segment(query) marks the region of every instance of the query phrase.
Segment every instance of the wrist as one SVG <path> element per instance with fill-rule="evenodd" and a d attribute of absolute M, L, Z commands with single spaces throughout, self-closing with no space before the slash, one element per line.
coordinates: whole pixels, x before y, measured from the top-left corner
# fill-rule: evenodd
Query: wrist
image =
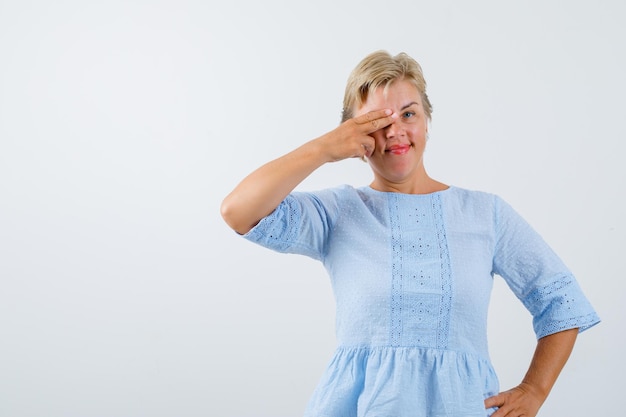
<path fill-rule="evenodd" d="M 306 149 L 308 155 L 318 162 L 320 166 L 326 163 L 335 162 L 343 158 L 341 158 L 331 152 L 332 147 L 328 145 L 330 145 L 334 139 L 327 134 L 307 142 L 303 145 Z"/>
<path fill-rule="evenodd" d="M 547 386 L 543 384 L 525 378 L 519 386 L 521 390 L 537 399 L 542 403 L 545 401 L 548 396 L 552 386 Z"/>

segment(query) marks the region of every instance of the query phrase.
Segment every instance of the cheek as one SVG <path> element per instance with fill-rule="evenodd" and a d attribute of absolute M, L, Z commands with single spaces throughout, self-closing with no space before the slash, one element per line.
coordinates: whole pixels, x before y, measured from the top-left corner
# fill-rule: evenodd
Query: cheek
<path fill-rule="evenodd" d="M 412 136 L 416 138 L 422 138 L 426 136 L 426 134 L 427 130 L 425 125 L 421 124 L 417 124 L 412 126 L 406 131 L 409 131 Z"/>

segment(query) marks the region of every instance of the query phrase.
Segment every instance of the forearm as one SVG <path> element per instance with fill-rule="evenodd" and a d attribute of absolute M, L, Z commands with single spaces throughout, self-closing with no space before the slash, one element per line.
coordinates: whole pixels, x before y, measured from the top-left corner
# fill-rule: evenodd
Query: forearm
<path fill-rule="evenodd" d="M 515 417 L 519 416 L 534 417 L 546 399 L 556 380 L 568 359 L 573 348 L 579 329 L 571 329 L 543 337 L 539 340 L 529 368 L 521 384 L 510 390 L 498 394 L 485 400 L 485 408 L 499 407 L 492 417 Z"/>
<path fill-rule="evenodd" d="M 315 170 L 325 163 L 327 159 L 317 140 L 308 142 L 291 152 L 262 166 L 243 179 L 237 186 L 224 200 L 221 206 L 221 214 L 228 225 L 240 234 L 246 233 L 252 228 L 264 217 L 271 213 L 291 191 Z"/>
<path fill-rule="evenodd" d="M 224 200 L 221 207 L 221 214 L 228 225 L 240 234 L 246 233 L 264 217 L 271 213 L 297 185 L 323 164 L 348 158 L 370 156 L 374 149 L 375 143 L 371 133 L 392 123 L 399 116 L 388 109 L 369 112 L 356 118 L 348 120 L 332 131 L 306 143 L 293 151 L 260 167 L 245 178 Z"/>
<path fill-rule="evenodd" d="M 537 346 L 528 371 L 525 376 L 522 383 L 535 390 L 537 394 L 541 396 L 543 402 L 547 397 L 569 357 L 572 351 L 578 333 L 578 329 L 571 329 L 549 335 L 539 339 Z"/>

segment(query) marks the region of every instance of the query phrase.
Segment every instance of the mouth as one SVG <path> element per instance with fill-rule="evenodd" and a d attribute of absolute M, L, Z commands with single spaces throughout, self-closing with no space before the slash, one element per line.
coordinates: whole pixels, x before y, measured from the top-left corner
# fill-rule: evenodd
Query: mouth
<path fill-rule="evenodd" d="M 407 144 L 397 144 L 399 145 L 395 145 L 391 146 L 385 150 L 386 153 L 390 153 L 396 155 L 401 155 L 406 154 L 409 150 L 411 146 Z"/>

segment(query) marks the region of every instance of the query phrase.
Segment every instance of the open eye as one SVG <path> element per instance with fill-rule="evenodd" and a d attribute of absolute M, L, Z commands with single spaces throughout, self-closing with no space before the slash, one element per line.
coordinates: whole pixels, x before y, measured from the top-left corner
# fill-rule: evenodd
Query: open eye
<path fill-rule="evenodd" d="M 405 111 L 402 115 L 403 118 L 407 119 L 412 117 L 415 116 L 415 112 L 409 111 Z"/>

